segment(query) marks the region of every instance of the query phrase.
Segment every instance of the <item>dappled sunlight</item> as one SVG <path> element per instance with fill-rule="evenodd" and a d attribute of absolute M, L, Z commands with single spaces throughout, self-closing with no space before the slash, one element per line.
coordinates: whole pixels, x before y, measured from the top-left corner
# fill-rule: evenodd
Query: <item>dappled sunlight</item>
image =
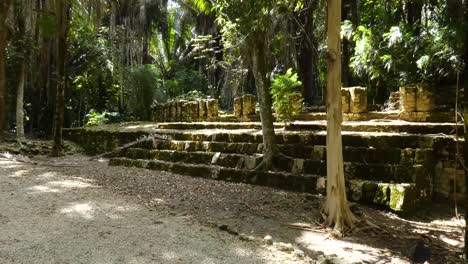
<path fill-rule="evenodd" d="M 136 125 L 132 125 L 124 126 L 123 129 L 126 130 L 130 130 L 145 129 L 154 128 L 157 126 L 154 124 L 140 124 Z"/>
<path fill-rule="evenodd" d="M 17 177 L 19 178 L 27 175 L 24 175 L 28 173 L 31 171 L 27 170 L 18 170 L 14 172 L 12 176 L 9 177 Z"/>
<path fill-rule="evenodd" d="M 56 172 L 44 172 L 46 173 L 42 173 L 37 176 L 37 179 L 47 179 L 51 178 L 56 177 L 58 176 Z"/>
<path fill-rule="evenodd" d="M 63 188 L 78 188 L 97 187 L 93 185 L 86 182 L 74 180 L 63 180 L 61 181 L 53 181 L 46 183 L 49 185 L 55 186 Z"/>
<path fill-rule="evenodd" d="M 178 254 L 175 254 L 177 253 L 170 251 L 172 252 L 165 252 L 162 254 L 162 258 L 166 259 L 164 260 L 173 261 L 178 260 Z"/>
<path fill-rule="evenodd" d="M 59 210 L 59 213 L 64 214 L 70 217 L 78 217 L 90 220 L 97 218 L 103 217 L 113 219 L 119 219 L 123 217 L 123 213 L 133 212 L 139 209 L 135 206 L 120 205 L 105 203 L 91 202 L 87 202 L 81 203 L 75 202 L 68 205 Z"/>
<path fill-rule="evenodd" d="M 37 193 L 58 193 L 63 191 L 58 189 L 42 185 L 37 185 L 39 186 L 34 186 L 26 189 L 33 192 L 32 193 L 32 194 Z"/>
<path fill-rule="evenodd" d="M 231 250 L 235 255 L 236 255 L 240 257 L 247 257 L 249 256 L 249 252 L 243 248 L 237 247 Z"/>
<path fill-rule="evenodd" d="M 7 169 L 20 168 L 24 166 L 22 163 L 6 159 L 0 159 L 0 167 L 4 169 Z"/>
<path fill-rule="evenodd" d="M 90 183 L 90 180 L 84 179 L 76 177 L 72 180 L 50 181 L 44 184 L 31 187 L 27 188 L 28 191 L 31 191 L 32 194 L 43 193 L 58 193 L 66 191 L 69 189 L 95 188 L 99 187 Z M 56 174 L 48 172 L 40 175 L 37 179 L 50 178 L 56 176 Z"/>
<path fill-rule="evenodd" d="M 94 217 L 95 208 L 89 202 L 87 203 L 77 203 L 66 207 L 60 210 L 60 213 L 64 214 L 68 216 L 76 216 L 87 219 L 93 219 Z"/>
<path fill-rule="evenodd" d="M 383 249 L 378 249 L 364 245 L 356 243 L 345 241 L 333 239 L 327 239 L 326 234 L 322 233 L 303 231 L 300 236 L 297 237 L 295 241 L 297 243 L 304 246 L 306 249 L 316 251 L 321 251 L 327 255 L 335 254 L 339 257 L 354 261 L 365 260 L 375 263 L 380 260 L 386 255 L 391 256 L 390 251 Z"/>

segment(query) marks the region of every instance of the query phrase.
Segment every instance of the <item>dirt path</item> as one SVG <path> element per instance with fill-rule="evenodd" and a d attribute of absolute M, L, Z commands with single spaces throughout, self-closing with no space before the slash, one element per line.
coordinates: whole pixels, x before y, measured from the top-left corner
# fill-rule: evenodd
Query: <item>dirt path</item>
<path fill-rule="evenodd" d="M 142 206 L 135 197 L 117 193 L 98 186 L 94 180 L 78 174 L 84 169 L 89 173 L 97 172 L 92 167 L 76 168 L 63 168 L 31 165 L 0 159 L 0 263 L 237 263 L 300 263 L 307 260 L 298 259 L 294 256 L 257 243 L 241 241 L 236 237 L 212 228 L 203 226 L 182 215 L 172 215 Z"/>
<path fill-rule="evenodd" d="M 109 167 L 106 161 L 89 161 L 89 157 L 79 156 L 69 156 L 60 159 L 34 158 L 40 163 L 77 165 L 72 167 L 35 165 L 0 159 L 0 263 L 237 263 L 382 263 L 408 263 L 419 234 L 425 234 L 431 239 L 433 258 L 431 263 L 460 263 L 464 222 L 452 219 L 452 210 L 446 205 L 432 205 L 411 218 L 404 219 L 388 212 L 384 212 L 363 206 L 357 206 L 358 212 L 380 226 L 379 230 L 367 229 L 340 239 L 328 239 L 329 230 L 320 229 L 320 197 L 307 194 L 287 192 L 265 187 L 196 178 L 169 173 L 135 168 Z M 294 223 L 305 223 L 313 228 L 309 231 L 290 228 Z M 275 242 L 268 246 L 262 239 L 269 234 Z"/>

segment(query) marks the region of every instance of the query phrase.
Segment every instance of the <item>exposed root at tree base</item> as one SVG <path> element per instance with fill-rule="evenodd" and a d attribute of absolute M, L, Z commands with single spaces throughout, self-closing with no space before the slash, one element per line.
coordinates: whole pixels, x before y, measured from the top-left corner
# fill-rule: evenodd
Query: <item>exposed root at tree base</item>
<path fill-rule="evenodd" d="M 277 159 L 287 159 L 291 160 L 295 158 L 288 156 L 281 152 L 278 151 L 272 155 L 265 155 L 260 163 L 255 169 L 257 171 L 268 171 L 272 170 L 274 171 L 278 171 L 281 169 L 277 167 L 275 167 L 275 162 L 273 162 Z"/>

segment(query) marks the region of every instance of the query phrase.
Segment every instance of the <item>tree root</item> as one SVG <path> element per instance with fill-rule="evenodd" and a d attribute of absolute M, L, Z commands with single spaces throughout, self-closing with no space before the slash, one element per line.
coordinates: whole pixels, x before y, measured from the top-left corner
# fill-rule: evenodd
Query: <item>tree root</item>
<path fill-rule="evenodd" d="M 113 157 L 117 155 L 123 151 L 136 145 L 142 142 L 150 140 L 153 140 L 153 145 L 155 146 L 161 142 L 168 141 L 172 141 L 172 137 L 165 135 L 154 134 L 150 134 L 152 135 L 144 136 L 132 142 L 126 144 L 120 147 L 115 148 L 111 151 L 107 152 L 94 156 L 89 159 L 91 161 L 103 158 L 109 157 Z"/>
<path fill-rule="evenodd" d="M 275 166 L 275 159 L 283 159 L 292 160 L 295 158 L 285 155 L 284 153 L 277 151 L 274 154 L 269 157 L 264 154 L 264 156 L 261 162 L 256 166 L 255 170 L 258 171 L 267 171 L 271 170 L 275 171 L 279 171 L 279 168 Z"/>

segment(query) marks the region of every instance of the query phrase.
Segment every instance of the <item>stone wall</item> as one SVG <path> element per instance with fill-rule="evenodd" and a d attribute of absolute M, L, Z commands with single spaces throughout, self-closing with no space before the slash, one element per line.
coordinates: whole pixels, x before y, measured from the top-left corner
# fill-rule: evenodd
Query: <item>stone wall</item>
<path fill-rule="evenodd" d="M 455 195 L 460 202 L 465 201 L 465 199 L 467 192 L 465 184 L 465 173 L 461 164 L 463 161 L 463 140 L 458 145 L 461 161 L 457 163 L 457 146 L 456 141 L 450 140 L 443 140 L 434 144 L 434 153 L 436 158 L 434 164 L 435 168 L 434 175 L 434 199 L 441 201 L 453 201 Z"/>
<path fill-rule="evenodd" d="M 202 100 L 193 101 L 179 100 L 171 101 L 164 104 L 158 104 L 153 106 L 152 113 L 152 121 L 159 122 L 174 122 L 197 121 L 201 121 L 216 117 L 219 115 L 219 104 L 217 99 L 204 99 Z"/>
<path fill-rule="evenodd" d="M 435 98 L 434 94 L 426 83 L 420 83 L 416 85 L 411 85 L 400 87 L 399 91 L 400 105 L 400 119 L 407 121 L 421 122 L 426 121 L 431 121 L 432 112 L 435 108 Z"/>
<path fill-rule="evenodd" d="M 453 195 L 455 194 L 458 200 L 463 200 L 466 193 L 465 178 L 465 174 L 463 168 L 456 163 L 458 162 L 446 160 L 444 161 L 441 160 L 436 164 L 434 182 L 434 194 L 437 200 L 453 200 Z"/>
<path fill-rule="evenodd" d="M 342 104 L 342 113 L 351 113 L 358 114 L 367 112 L 367 88 L 363 87 L 357 87 L 352 87 L 342 88 L 341 92 Z"/>
<path fill-rule="evenodd" d="M 241 118 L 244 117 L 248 117 L 252 115 L 255 115 L 256 111 L 255 112 L 256 102 L 256 98 L 255 96 L 250 94 L 246 94 L 241 97 L 238 97 L 234 98 L 234 116 Z"/>

